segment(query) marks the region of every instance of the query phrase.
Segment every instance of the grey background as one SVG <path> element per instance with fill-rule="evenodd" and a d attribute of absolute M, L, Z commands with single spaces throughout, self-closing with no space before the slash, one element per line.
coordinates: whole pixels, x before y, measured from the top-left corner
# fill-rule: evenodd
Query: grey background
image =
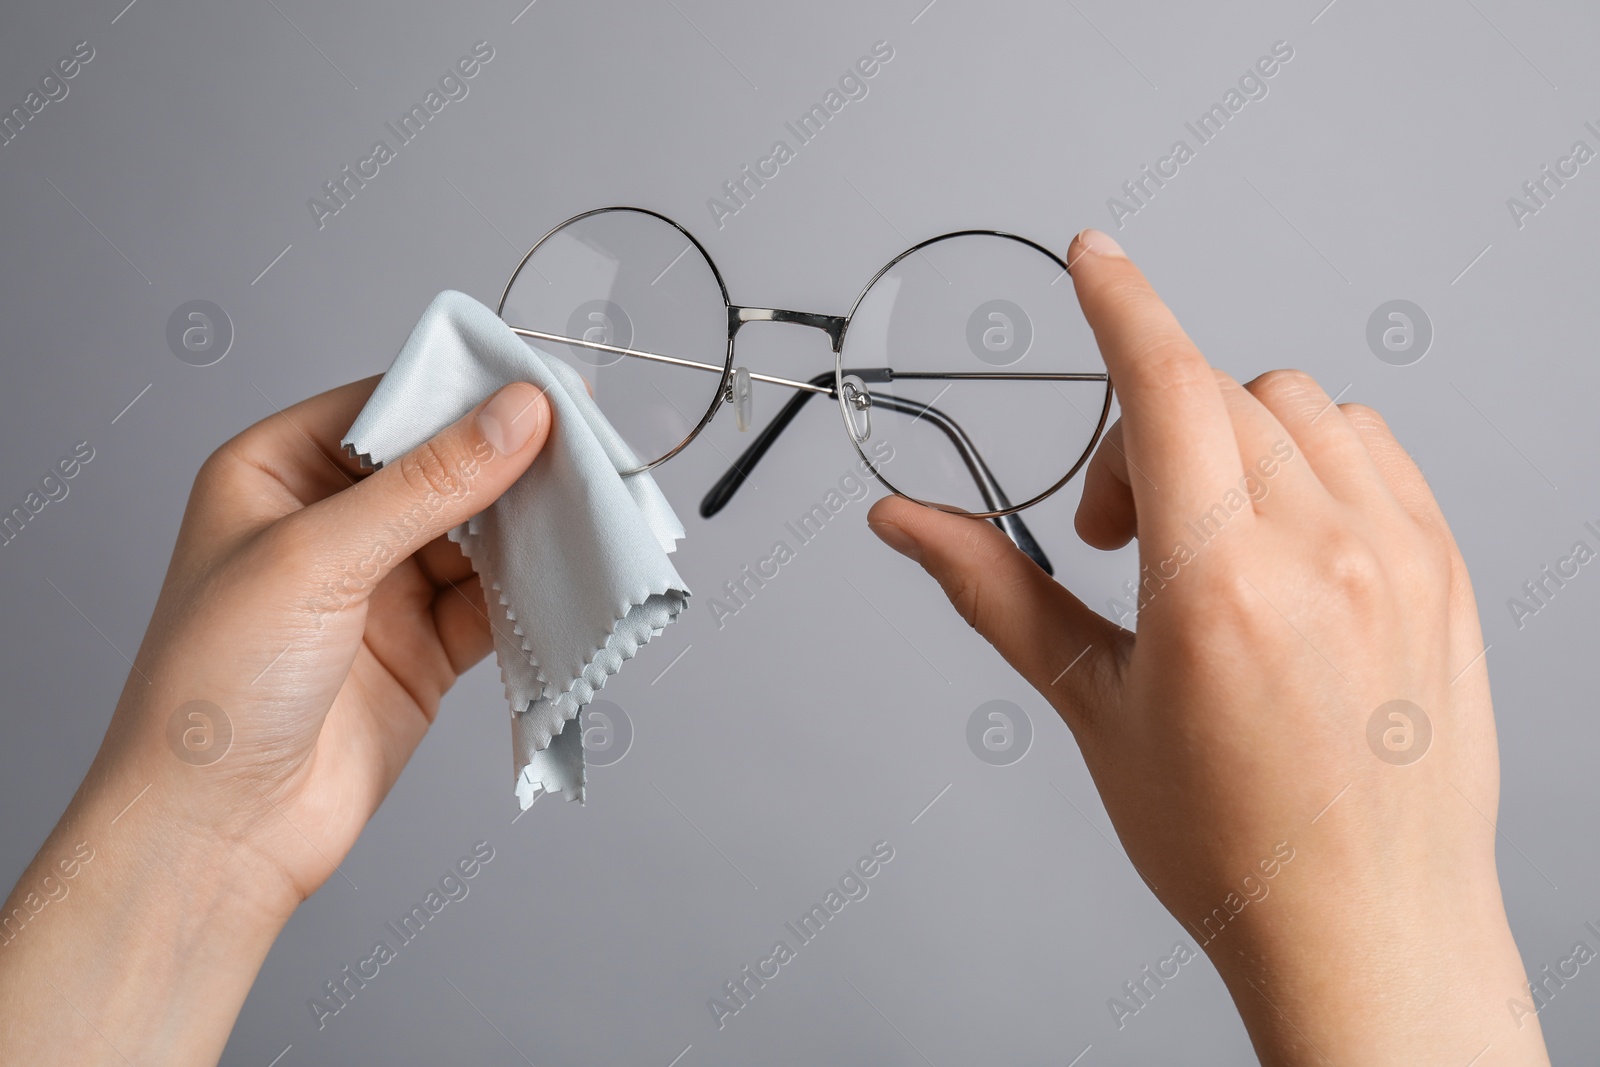
<path fill-rule="evenodd" d="M 1258 100 L 1119 233 L 1212 360 L 1241 378 L 1288 364 L 1383 410 L 1430 477 L 1473 569 L 1496 691 L 1504 769 L 1500 861 L 1510 913 L 1530 971 L 1565 955 L 1600 909 L 1592 801 L 1600 573 L 1587 569 L 1519 631 L 1505 603 L 1597 520 L 1593 298 L 1600 164 L 1590 166 L 1519 232 L 1504 202 L 1600 119 L 1593 5 L 1502 0 L 1001 4 L 958 0 L 752 5 L 713 0 L 420 4 L 108 0 L 7 7 L 0 39 L 0 103 L 8 108 L 81 39 L 97 56 L 0 157 L 4 389 L 0 396 L 0 499 L 9 509 L 80 439 L 98 456 L 0 557 L 7 723 L 0 759 L 0 875 L 9 885 L 57 818 L 93 754 L 128 664 L 151 609 L 194 471 L 217 443 L 281 405 L 385 367 L 430 296 L 445 286 L 490 298 L 523 248 L 569 213 L 614 201 L 673 214 L 709 244 L 739 301 L 841 311 L 870 272 L 911 240 L 967 224 L 1014 229 L 1062 250 L 1080 227 L 1111 225 L 1105 202 L 1281 38 L 1297 53 Z M 1190 965 L 1119 1033 L 1105 1001 L 1184 936 L 1126 864 L 1065 727 L 946 606 L 936 586 L 873 540 L 856 503 L 719 632 L 701 605 L 605 689 L 635 723 L 633 751 L 593 774 L 587 808 L 542 801 L 513 825 L 504 709 L 492 664 L 477 668 L 449 697 L 438 725 L 337 876 L 297 914 L 267 962 L 223 1061 L 240 1065 L 397 1062 L 710 1064 L 1247 1062 L 1248 1042 L 1208 965 Z M 730 419 L 660 472 L 690 531 L 676 562 L 703 599 L 759 555 L 848 468 L 851 453 L 831 413 L 808 412 L 725 514 L 703 523 L 693 507 L 736 445 Z M 897 851 L 871 888 L 719 1034 L 704 1004 L 879 838 Z M 480 838 L 497 857 L 403 955 L 319 1033 L 306 1003 Z M 496 51 L 470 89 L 319 232 L 304 204 L 480 38 Z M 815 142 L 719 231 L 704 204 L 881 38 L 896 56 Z M 1074 541 L 1071 488 L 1029 515 L 1062 579 L 1099 605 L 1133 574 L 1133 554 L 1098 555 Z M 168 313 L 197 297 L 223 305 L 238 333 L 228 357 L 206 369 L 179 363 L 163 340 Z M 1427 358 L 1408 368 L 1380 363 L 1364 342 L 1368 314 L 1396 297 L 1425 307 L 1438 334 Z M 1014 700 L 1033 719 L 1033 749 L 1008 768 L 980 763 L 964 740 L 971 710 L 991 699 Z M 1556 1059 L 1575 1060 L 1600 1038 L 1600 979 L 1585 970 L 1542 1015 Z M 815 332 L 767 326 L 741 337 L 745 361 L 786 374 L 827 365 Z"/>

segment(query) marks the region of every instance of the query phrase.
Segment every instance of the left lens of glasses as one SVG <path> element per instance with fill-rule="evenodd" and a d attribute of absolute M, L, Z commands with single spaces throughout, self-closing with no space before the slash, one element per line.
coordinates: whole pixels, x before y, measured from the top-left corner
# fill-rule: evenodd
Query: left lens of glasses
<path fill-rule="evenodd" d="M 727 304 L 714 268 L 690 238 L 674 224 L 644 211 L 618 208 L 582 215 L 555 230 L 538 245 L 513 281 L 501 306 L 501 316 L 508 325 L 548 336 L 523 338 L 532 348 L 572 365 L 587 381 L 599 407 L 634 452 L 641 466 L 651 465 L 676 450 L 694 434 L 718 401 L 720 383 L 729 361 Z"/>

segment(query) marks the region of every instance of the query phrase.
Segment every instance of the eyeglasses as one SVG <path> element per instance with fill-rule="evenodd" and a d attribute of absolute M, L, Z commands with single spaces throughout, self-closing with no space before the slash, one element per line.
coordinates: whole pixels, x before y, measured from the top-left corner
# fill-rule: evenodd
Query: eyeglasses
<path fill-rule="evenodd" d="M 700 514 L 709 518 L 724 507 L 813 395 L 833 397 L 863 467 L 893 492 L 926 506 L 992 520 L 1048 572 L 1051 565 L 1017 513 L 1051 496 L 1083 467 L 1105 429 L 1112 399 L 1111 382 L 1070 290 L 1065 261 L 1032 240 L 993 230 L 960 230 L 929 238 L 898 254 L 871 278 L 844 316 L 736 305 L 707 250 L 687 229 L 663 215 L 633 206 L 586 211 L 556 226 L 527 252 L 507 282 L 496 311 L 517 334 L 570 363 L 590 380 L 597 403 L 642 462 L 624 476 L 650 470 L 683 451 L 727 404 L 740 432 L 754 429 L 757 383 L 794 391 L 702 500 Z M 802 379 L 755 372 L 735 363 L 735 338 L 747 322 L 793 323 L 826 332 L 835 358 L 833 369 Z"/>

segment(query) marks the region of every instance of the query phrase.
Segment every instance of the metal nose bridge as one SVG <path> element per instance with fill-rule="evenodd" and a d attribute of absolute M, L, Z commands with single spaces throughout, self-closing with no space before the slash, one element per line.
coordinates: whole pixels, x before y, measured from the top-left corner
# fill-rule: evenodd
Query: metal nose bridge
<path fill-rule="evenodd" d="M 730 304 L 728 309 L 730 338 L 744 323 L 756 321 L 786 322 L 820 329 L 828 334 L 832 350 L 837 353 L 841 346 L 846 323 L 846 317 L 770 308 L 744 307 Z"/>

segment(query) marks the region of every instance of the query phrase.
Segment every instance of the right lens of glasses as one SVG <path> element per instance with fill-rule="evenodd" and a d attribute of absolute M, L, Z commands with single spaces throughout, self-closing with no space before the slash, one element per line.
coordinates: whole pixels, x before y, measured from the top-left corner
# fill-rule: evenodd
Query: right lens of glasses
<path fill-rule="evenodd" d="M 711 264 L 680 228 L 649 213 L 628 209 L 609 209 L 582 216 L 555 230 L 536 248 L 510 287 L 500 315 L 511 326 L 571 339 L 567 343 L 523 338 L 531 346 L 568 363 L 587 380 L 598 405 L 644 466 L 673 452 L 692 435 L 717 401 L 720 381 L 728 362 L 728 321 L 725 297 Z M 611 350 L 629 349 L 696 363 L 692 367 Z"/>
<path fill-rule="evenodd" d="M 1070 280 L 1059 260 L 1024 241 L 999 235 L 969 234 L 939 239 L 894 263 L 865 293 L 850 318 L 839 359 L 840 395 L 853 374 L 870 392 L 870 433 L 863 437 L 860 411 L 846 409 L 847 428 L 887 483 L 906 495 L 923 502 L 973 512 L 1001 511 L 1047 493 L 1075 468 L 1093 441 L 1109 391 L 1098 349 L 1077 308 Z M 1093 381 L 1040 376 L 1095 375 Z"/>

